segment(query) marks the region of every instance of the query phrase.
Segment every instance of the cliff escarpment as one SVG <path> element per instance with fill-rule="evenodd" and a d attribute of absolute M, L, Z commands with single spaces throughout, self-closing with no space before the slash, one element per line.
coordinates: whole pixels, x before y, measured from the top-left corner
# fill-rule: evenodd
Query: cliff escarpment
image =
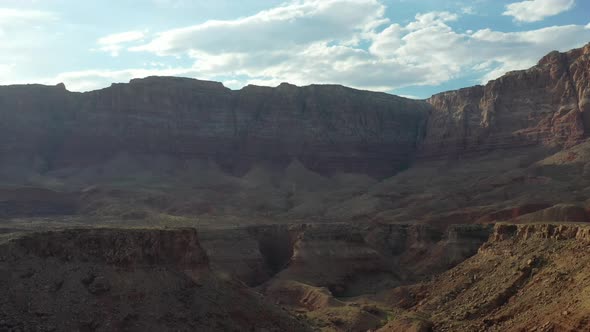
<path fill-rule="evenodd" d="M 488 84 L 435 95 L 425 101 L 412 100 L 382 93 L 362 91 L 335 85 L 315 85 L 299 87 L 284 83 L 275 88 L 251 86 L 235 91 L 224 87 L 221 83 L 169 77 L 149 77 L 85 93 L 71 93 L 64 86 L 18 85 L 0 87 L 0 159 L 4 174 L 27 165 L 40 172 L 96 164 L 114 158 L 123 152 L 134 155 L 165 156 L 181 160 L 213 160 L 229 173 L 242 175 L 258 163 L 270 163 L 281 168 L 298 159 L 308 169 L 324 174 L 343 173 L 363 173 L 380 177 L 392 175 L 410 165 L 417 155 L 420 159 L 447 158 L 499 149 L 538 145 L 569 147 L 585 138 L 590 121 L 590 87 L 588 82 L 590 50 L 588 46 L 565 53 L 551 52 L 528 70 L 512 72 Z"/>
<path fill-rule="evenodd" d="M 568 147 L 576 144 L 586 137 L 590 124 L 590 87 L 588 78 L 590 74 L 590 44 L 583 48 L 575 49 L 565 53 L 551 52 L 540 60 L 537 65 L 529 69 L 511 72 L 482 86 L 477 86 L 435 95 L 427 100 L 436 110 L 429 115 L 425 131 L 426 135 L 420 146 L 419 157 L 427 159 L 486 152 L 497 149 L 506 149 L 537 145 Z"/>
<path fill-rule="evenodd" d="M 244 174 L 255 163 L 270 163 L 283 168 L 296 158 L 309 169 L 326 174 L 341 172 L 365 173 L 380 176 L 391 175 L 408 163 L 421 136 L 429 105 L 421 102 L 381 93 L 361 91 L 334 85 L 315 85 L 304 87 L 282 84 L 275 88 L 248 86 L 238 91 L 227 89 L 220 83 L 169 77 L 148 77 L 86 93 L 71 93 L 62 84 L 54 87 L 34 85 L 0 87 L 0 160 L 18 166 L 18 162 L 32 165 L 44 171 L 68 167 L 78 167 L 103 162 L 120 154 L 163 156 L 184 160 L 197 159 L 214 161 L 229 173 Z"/>
<path fill-rule="evenodd" d="M 85 93 L 68 92 L 64 86 L 21 85 L 0 87 L 0 218 L 36 217 L 66 215 L 118 216 L 125 220 L 165 216 L 231 216 L 291 219 L 317 217 L 331 221 L 372 220 L 404 222 L 424 221 L 433 224 L 472 223 L 476 221 L 546 219 L 550 221 L 586 221 L 590 143 L 586 141 L 590 119 L 590 45 L 564 53 L 552 52 L 528 70 L 511 72 L 485 85 L 443 93 L 422 101 L 331 85 L 294 86 L 284 83 L 275 88 L 250 86 L 234 91 L 219 83 L 172 77 L 149 77 Z"/>

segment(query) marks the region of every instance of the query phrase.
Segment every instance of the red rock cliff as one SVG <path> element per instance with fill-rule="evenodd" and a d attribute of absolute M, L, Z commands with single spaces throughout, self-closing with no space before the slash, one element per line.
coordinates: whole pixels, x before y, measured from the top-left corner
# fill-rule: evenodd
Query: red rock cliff
<path fill-rule="evenodd" d="M 0 159 L 41 157 L 44 167 L 51 168 L 92 163 L 109 158 L 121 152 L 172 156 L 180 158 L 205 158 L 214 160 L 227 170 L 238 173 L 246 171 L 255 160 L 287 165 L 292 159 L 299 159 L 307 168 L 324 173 L 343 172 L 361 172 L 379 175 L 389 175 L 407 163 L 415 149 L 429 107 L 426 103 L 385 94 L 356 90 L 340 86 L 316 85 L 304 87 L 282 84 L 275 88 L 248 86 L 238 91 L 227 89 L 220 83 L 168 77 L 150 77 L 133 80 L 128 84 L 114 84 L 108 88 L 81 94 L 68 92 L 63 86 L 50 87 L 37 85 L 0 87 Z"/>
<path fill-rule="evenodd" d="M 39 171 L 97 163 L 123 153 L 173 157 L 180 159 L 213 159 L 227 171 L 242 175 L 255 163 L 266 162 L 285 167 L 293 159 L 299 159 L 306 168 L 322 173 L 353 172 L 382 176 L 391 175 L 410 164 L 416 155 L 425 160 L 466 155 L 498 149 L 521 147 L 530 145 L 571 146 L 585 138 L 590 124 L 590 45 L 564 53 L 552 52 L 528 70 L 511 72 L 489 84 L 434 95 L 425 102 L 333 85 L 313 85 L 304 87 L 282 84 L 275 88 L 249 86 L 237 91 L 227 89 L 220 83 L 169 77 L 148 77 L 86 93 L 71 93 L 62 85 L 55 86 L 25 85 L 0 87 L 0 165 L 18 162 L 16 168 L 35 167 Z"/>
<path fill-rule="evenodd" d="M 541 59 L 537 65 L 527 70 L 511 72 L 485 85 L 437 94 L 427 100 L 435 109 L 429 117 L 426 127 L 426 135 L 420 146 L 419 157 L 428 159 L 482 152 L 498 148 L 510 148 L 541 144 L 553 146 L 572 146 L 585 137 L 590 126 L 590 43 L 583 48 L 570 51 L 566 53 L 552 52 Z"/>

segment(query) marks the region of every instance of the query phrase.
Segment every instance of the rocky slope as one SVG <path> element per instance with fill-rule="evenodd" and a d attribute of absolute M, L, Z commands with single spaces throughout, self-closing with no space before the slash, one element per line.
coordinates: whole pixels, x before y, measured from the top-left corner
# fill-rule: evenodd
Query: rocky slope
<path fill-rule="evenodd" d="M 454 331 L 586 331 L 590 329 L 590 303 L 587 298 L 590 287 L 590 262 L 587 257 L 590 237 L 590 227 L 583 224 L 558 224 L 539 223 L 525 225 L 497 224 L 487 242 L 471 257 L 447 271 L 432 277 L 429 281 L 387 289 L 383 287 L 378 292 L 355 297 L 339 297 L 327 288 L 315 286 L 291 279 L 276 279 L 263 290 L 267 297 L 304 317 L 322 331 Z"/>
<path fill-rule="evenodd" d="M 498 224 L 489 240 L 476 255 L 436 278 L 430 283 L 413 286 L 416 299 L 407 312 L 384 328 L 394 330 L 406 321 L 423 327 L 430 326 L 433 331 L 587 331 L 590 327 L 590 304 L 588 300 L 590 265 L 587 256 L 590 229 L 587 225 L 571 224 L 567 225 L 551 224 L 518 225 Z"/>
<path fill-rule="evenodd" d="M 23 235 L 14 234 L 0 244 L 0 331 L 245 331 L 307 331 L 307 327 L 279 308 L 266 303 L 259 295 L 237 283 L 220 280 L 210 272 L 206 252 L 200 247 L 196 230 L 69 229 L 71 230 L 46 232 Z"/>
<path fill-rule="evenodd" d="M 6 229 L 0 236 L 0 329 L 41 330 L 131 330 L 203 330 L 304 331 L 310 327 L 334 326 L 338 330 L 363 331 L 381 326 L 387 321 L 386 311 L 370 309 L 345 304 L 343 298 L 377 293 L 383 290 L 427 279 L 454 266 L 475 253 L 491 232 L 490 226 L 456 226 L 443 233 L 436 228 L 411 225 L 375 225 L 368 227 L 343 224 L 286 225 L 267 225 L 233 229 L 203 230 L 198 233 L 193 229 L 136 229 L 116 228 L 56 229 L 52 231 L 17 232 Z M 290 316 L 284 309 L 291 310 L 300 306 L 319 316 L 298 315 L 293 310 Z M 332 316 L 349 321 L 340 326 L 331 324 L 324 315 L 331 312 Z"/>
<path fill-rule="evenodd" d="M 583 331 L 590 328 L 588 295 L 590 262 L 587 258 L 590 228 L 582 224 L 500 224 L 492 229 L 488 226 L 452 226 L 445 234 L 432 227 L 409 225 L 377 225 L 363 227 L 344 224 L 259 226 L 235 230 L 208 230 L 201 236 L 193 229 L 73 229 L 26 233 L 3 232 L 0 237 L 0 308 L 0 329 L 54 331 L 81 330 L 104 331 L 174 330 L 337 331 Z M 257 271 L 267 271 L 261 286 L 250 290 L 239 280 Z"/>

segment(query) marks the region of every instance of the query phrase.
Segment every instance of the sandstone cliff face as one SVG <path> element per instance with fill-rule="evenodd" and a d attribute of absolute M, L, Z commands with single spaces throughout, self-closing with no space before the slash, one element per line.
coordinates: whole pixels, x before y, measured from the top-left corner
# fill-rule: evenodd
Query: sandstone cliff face
<path fill-rule="evenodd" d="M 242 174 L 250 168 L 253 162 L 271 162 L 283 167 L 296 158 L 308 168 L 322 173 L 349 172 L 389 175 L 407 163 L 416 146 L 429 106 L 424 103 L 390 95 L 356 90 L 340 86 L 314 85 L 300 88 L 285 83 L 276 88 L 249 86 L 237 91 L 229 90 L 219 83 L 177 78 L 151 77 L 133 80 L 128 84 L 114 84 L 109 88 L 82 94 L 69 92 L 62 86 L 53 87 L 36 85 L 0 87 L 0 160 L 5 161 L 21 158 L 30 163 L 37 163 L 39 168 L 52 169 L 58 167 L 87 165 L 111 158 L 122 152 L 134 154 L 164 155 L 182 159 L 210 159 L 220 164 L 225 170 Z"/>
<path fill-rule="evenodd" d="M 570 146 L 578 143 L 586 136 L 590 123 L 590 87 L 588 81 L 590 73 L 590 44 L 583 48 L 570 51 L 566 53 L 552 52 L 541 59 L 537 65 L 527 70 L 511 72 L 485 85 L 437 94 L 427 100 L 435 109 L 429 117 L 426 127 L 426 135 L 420 146 L 420 158 L 438 158 L 448 156 L 456 156 L 488 151 L 499 148 L 512 148 L 540 144 L 552 146 Z"/>

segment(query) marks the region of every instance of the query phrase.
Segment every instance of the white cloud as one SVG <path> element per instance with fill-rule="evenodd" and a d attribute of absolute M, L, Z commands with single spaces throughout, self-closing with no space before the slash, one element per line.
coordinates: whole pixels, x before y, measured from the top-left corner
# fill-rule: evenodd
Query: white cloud
<path fill-rule="evenodd" d="M 446 22 L 456 21 L 458 19 L 458 15 L 453 13 L 445 12 L 430 12 L 423 14 L 417 14 L 415 17 L 415 21 L 407 25 L 406 28 L 413 31 L 428 28 L 446 28 Z"/>
<path fill-rule="evenodd" d="M 14 64 L 0 64 L 0 75 L 3 76 L 7 75 L 12 72 L 12 71 L 15 66 Z"/>
<path fill-rule="evenodd" d="M 407 95 L 401 94 L 398 96 L 410 99 L 423 99 L 423 98 L 413 95 Z"/>
<path fill-rule="evenodd" d="M 66 87 L 71 91 L 88 91 L 103 88 L 108 86 L 112 83 L 117 83 L 128 82 L 130 79 L 151 76 L 182 76 L 191 77 L 196 74 L 189 68 L 166 68 L 156 69 L 134 68 L 136 69 L 114 70 L 91 70 L 75 71 L 62 73 L 53 78 L 43 79 L 38 83 L 53 85 L 59 83 L 65 83 Z"/>
<path fill-rule="evenodd" d="M 473 7 L 474 6 L 465 6 L 467 7 L 462 7 L 461 10 L 462 13 L 468 15 L 473 15 L 477 13 Z"/>
<path fill-rule="evenodd" d="M 104 45 L 108 45 L 126 43 L 140 40 L 144 38 L 144 33 L 141 31 L 130 31 L 126 32 L 108 35 L 99 39 L 98 44 Z"/>
<path fill-rule="evenodd" d="M 528 0 L 524 1 L 508 4 L 503 15 L 508 16 L 512 16 L 516 20 L 522 22 L 533 22 L 540 21 L 548 17 L 556 15 L 569 10 L 574 6 L 576 0 Z"/>
<path fill-rule="evenodd" d="M 112 57 L 113 56 L 118 56 L 120 51 L 128 44 L 132 42 L 137 42 L 143 40 L 145 33 L 142 31 L 128 31 L 126 32 L 118 33 L 105 36 L 98 39 L 97 43 L 99 46 L 99 50 L 110 53 Z"/>
<path fill-rule="evenodd" d="M 376 0 L 304 0 L 291 2 L 282 6 L 260 12 L 252 16 L 234 20 L 218 21 L 210 21 L 197 25 L 161 32 L 148 44 L 132 48 L 132 50 L 150 51 L 162 55 L 181 54 L 193 50 L 215 53 L 232 53 L 247 52 L 271 48 L 304 45 L 319 41 L 335 41 L 350 40 L 353 35 L 373 28 L 376 22 L 385 22 L 383 18 L 385 7 Z"/>
<path fill-rule="evenodd" d="M 582 26 L 576 25 L 569 25 L 565 26 L 554 26 L 531 31 L 515 32 L 508 33 L 493 31 L 489 29 L 480 30 L 473 34 L 473 38 L 483 45 L 489 45 L 487 48 L 494 52 L 486 52 L 481 56 L 487 56 L 497 64 L 495 68 L 484 75 L 482 82 L 495 78 L 509 71 L 528 68 L 533 65 L 544 55 L 552 50 L 556 50 L 565 51 L 575 47 L 582 46 L 586 41 L 590 40 L 590 32 Z"/>
<path fill-rule="evenodd" d="M 364 89 L 388 91 L 407 86 L 434 85 L 465 76 L 479 75 L 482 81 L 495 78 L 507 71 L 527 68 L 548 52 L 555 49 L 563 51 L 582 45 L 590 39 L 590 28 L 582 25 L 557 26 L 534 30 L 514 32 L 500 32 L 489 29 L 461 32 L 453 28 L 453 23 L 461 18 L 456 13 L 444 12 L 419 13 L 412 21 L 404 24 L 389 22 L 385 16 L 385 7 L 376 0 L 296 0 L 245 18 L 221 21 L 210 21 L 197 25 L 160 32 L 150 36 L 126 33 L 104 37 L 105 45 L 125 45 L 143 38 L 147 41 L 141 45 L 129 48 L 138 56 L 143 52 L 163 56 L 159 62 L 170 64 L 178 58 L 192 61 L 192 65 L 170 67 L 145 65 L 146 69 L 77 71 L 66 73 L 47 81 L 52 83 L 63 82 L 72 90 L 86 90 L 107 86 L 112 82 L 123 82 L 135 77 L 154 75 L 175 75 L 222 81 L 234 89 L 247 84 L 270 85 L 275 86 L 282 82 L 304 85 L 314 83 L 336 83 Z"/>
<path fill-rule="evenodd" d="M 17 78 L 17 74 L 14 68 L 23 68 L 30 67 L 30 63 L 40 54 L 46 50 L 46 46 L 51 43 L 52 37 L 43 28 L 48 25 L 59 22 L 59 17 L 54 13 L 46 11 L 5 8 L 0 7 L 0 65 L 0 79 L 2 83 L 11 82 L 15 82 Z"/>
<path fill-rule="evenodd" d="M 28 10 L 8 8 L 0 8 L 0 25 L 8 25 L 17 23 L 21 24 L 32 21 L 51 20 L 57 19 L 57 16 L 53 13 L 44 11 L 32 10 Z"/>
<path fill-rule="evenodd" d="M 403 42 L 401 38 L 404 34 L 404 28 L 397 24 L 392 24 L 379 33 L 373 42 L 369 49 L 371 53 L 381 57 L 386 57 L 391 54 L 391 50 L 397 49 L 403 45 Z"/>

